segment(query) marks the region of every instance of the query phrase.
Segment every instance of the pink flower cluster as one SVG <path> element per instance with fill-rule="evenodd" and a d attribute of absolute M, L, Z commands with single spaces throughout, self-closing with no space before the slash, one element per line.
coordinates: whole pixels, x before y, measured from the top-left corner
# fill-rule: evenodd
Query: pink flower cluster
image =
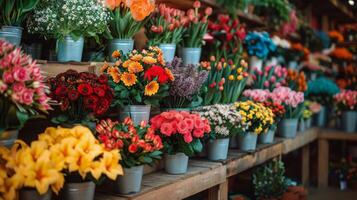
<path fill-rule="evenodd" d="M 353 90 L 345 90 L 335 95 L 334 98 L 337 104 L 343 107 L 343 109 L 351 110 L 355 110 L 356 109 L 357 101 L 357 91 Z"/>
<path fill-rule="evenodd" d="M 286 68 L 279 66 L 275 66 L 271 65 L 273 66 L 268 66 L 264 67 L 264 70 L 262 71 L 258 69 L 254 69 L 254 73 L 253 73 L 252 77 L 254 81 L 254 85 L 260 88 L 262 88 L 261 86 L 265 86 L 263 88 L 269 88 L 271 89 L 282 86 L 282 85 L 286 84 L 287 70 Z"/>
<path fill-rule="evenodd" d="M 0 82 L 0 90 L 1 94 L 17 105 L 26 106 L 32 108 L 38 109 L 44 111 L 50 109 L 49 103 L 49 98 L 46 93 L 47 92 L 47 88 L 44 83 L 44 79 L 38 66 L 30 57 L 22 53 L 20 49 L 16 48 L 12 45 L 3 40 L 0 40 L 0 74 L 2 74 Z"/>
<path fill-rule="evenodd" d="M 209 121 L 207 119 L 203 118 L 198 114 L 192 114 L 188 112 L 184 111 L 167 111 L 169 112 L 164 112 L 154 117 L 150 120 L 151 126 L 155 131 L 157 130 L 163 135 L 167 137 L 171 137 L 176 134 L 180 134 L 183 138 L 186 143 L 191 143 L 194 138 L 202 138 L 206 134 L 210 133 L 211 129 Z"/>
<path fill-rule="evenodd" d="M 270 98 L 270 92 L 269 90 L 257 89 L 248 89 L 243 92 L 243 96 L 244 96 L 256 102 L 264 102 L 269 100 Z"/>
<path fill-rule="evenodd" d="M 295 108 L 300 104 L 304 102 L 304 93 L 300 92 L 297 92 L 292 90 L 288 87 L 277 87 L 279 88 L 275 88 L 270 95 L 271 100 L 274 102 L 280 103 L 285 105 L 288 106 Z"/>

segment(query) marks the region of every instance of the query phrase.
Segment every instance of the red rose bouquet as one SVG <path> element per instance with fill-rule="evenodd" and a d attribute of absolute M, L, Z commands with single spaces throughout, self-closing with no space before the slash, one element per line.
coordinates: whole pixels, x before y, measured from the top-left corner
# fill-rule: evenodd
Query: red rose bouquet
<path fill-rule="evenodd" d="M 139 166 L 145 164 L 152 164 L 154 160 L 160 159 L 162 152 L 160 151 L 163 147 L 161 139 L 154 131 L 150 126 L 143 122 L 138 126 L 134 126 L 133 121 L 128 117 L 121 123 L 109 119 L 101 121 L 96 127 L 97 132 L 100 143 L 101 142 L 104 144 L 106 149 L 110 150 L 115 149 L 119 149 L 121 154 L 122 160 L 120 160 L 120 164 L 127 168 L 135 166 Z"/>
<path fill-rule="evenodd" d="M 26 54 L 22 53 L 20 49 L 3 40 L 0 40 L 0 109 L 0 136 L 3 131 L 21 128 L 29 118 L 38 116 L 41 112 L 45 112 L 50 109 L 49 102 L 49 98 L 47 95 L 48 89 L 44 83 L 44 78 L 41 73 L 41 71 L 37 64 Z"/>
<path fill-rule="evenodd" d="M 153 130 L 159 132 L 163 141 L 165 149 L 168 154 L 174 154 L 180 152 L 186 154 L 187 156 L 191 156 L 195 153 L 201 152 L 203 147 L 200 139 L 211 132 L 210 124 L 208 120 L 202 117 L 198 114 L 192 114 L 188 112 L 184 111 L 171 111 L 167 112 L 164 112 L 154 117 L 150 120 Z"/>
<path fill-rule="evenodd" d="M 88 125 L 88 122 L 93 120 L 97 117 L 106 113 L 113 99 L 113 94 L 112 89 L 107 85 L 108 80 L 106 75 L 98 76 L 92 73 L 84 72 L 79 73 L 73 70 L 69 70 L 54 77 L 49 79 L 48 82 L 50 86 L 51 93 L 50 96 L 60 104 L 60 114 L 52 119 L 52 122 L 59 124 L 67 123 L 71 124 L 80 123 Z"/>

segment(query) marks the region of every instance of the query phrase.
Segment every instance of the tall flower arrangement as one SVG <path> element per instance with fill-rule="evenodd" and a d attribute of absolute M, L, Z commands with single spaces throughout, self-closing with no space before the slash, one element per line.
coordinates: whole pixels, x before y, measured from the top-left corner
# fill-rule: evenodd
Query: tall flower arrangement
<path fill-rule="evenodd" d="M 290 69 L 289 68 L 287 75 L 287 86 L 291 88 L 291 89 L 296 91 L 305 92 L 307 89 L 307 83 L 306 79 L 305 74 L 304 72 L 300 72 L 296 70 Z"/>
<path fill-rule="evenodd" d="M 279 87 L 285 84 L 286 84 L 287 69 L 283 67 L 279 66 L 271 65 L 272 66 L 267 66 L 262 70 L 255 68 L 252 77 L 253 81 L 252 88 L 259 89 L 267 89 L 271 91 L 277 87 Z"/>
<path fill-rule="evenodd" d="M 12 44 L 8 43 L 3 40 L 0 40 L 0 93 L 1 91 L 0 100 L 0 109 L 1 113 L 0 118 L 0 133 L 5 130 L 21 128 L 29 118 L 38 116 L 42 113 L 46 113 L 51 108 L 49 104 L 49 97 L 47 96 L 48 90 L 44 83 L 44 78 L 38 65 L 28 56 L 22 53 L 19 48 L 15 48 Z"/>
<path fill-rule="evenodd" d="M 276 46 L 272 41 L 268 33 L 266 32 L 249 32 L 246 37 L 244 41 L 246 45 L 248 54 L 251 56 L 255 56 L 259 58 L 260 59 L 265 59 L 268 55 L 270 52 L 274 52 L 276 50 Z"/>
<path fill-rule="evenodd" d="M 30 12 L 34 9 L 39 2 L 39 0 L 28 0 L 24 1 L 20 0 L 15 0 L 11 1 L 1 1 L 0 4 L 1 10 L 0 8 L 0 13 L 1 19 L 0 24 L 10 26 L 20 26 L 23 24 L 22 23 L 29 13 Z"/>

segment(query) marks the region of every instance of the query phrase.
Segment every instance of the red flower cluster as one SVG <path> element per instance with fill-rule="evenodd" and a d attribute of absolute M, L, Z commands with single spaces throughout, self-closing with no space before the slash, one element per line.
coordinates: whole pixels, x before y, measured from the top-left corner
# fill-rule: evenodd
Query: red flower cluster
<path fill-rule="evenodd" d="M 215 37 L 220 37 L 221 40 L 228 42 L 232 41 L 233 39 L 243 41 L 246 35 L 246 31 L 244 26 L 240 25 L 239 20 L 237 19 L 232 20 L 229 16 L 230 15 L 224 15 L 222 14 L 218 16 L 218 21 L 216 22 L 209 21 L 208 28 L 211 34 L 217 36 Z"/>
<path fill-rule="evenodd" d="M 263 105 L 268 108 L 272 111 L 274 115 L 275 121 L 277 121 L 282 118 L 286 111 L 284 106 L 277 102 L 276 102 L 267 101 L 263 102 Z"/>
<path fill-rule="evenodd" d="M 108 110 L 113 98 L 113 93 L 111 89 L 107 84 L 108 80 L 107 76 L 104 75 L 98 76 L 92 73 L 87 72 L 83 72 L 79 73 L 74 70 L 70 70 L 59 74 L 55 77 L 49 79 L 49 83 L 51 92 L 50 97 L 57 101 L 61 104 L 61 110 L 70 112 L 81 113 L 85 115 L 89 113 L 93 113 L 96 115 L 102 115 Z"/>
<path fill-rule="evenodd" d="M 151 81 L 155 78 L 157 77 L 157 81 L 161 84 L 166 84 L 169 80 L 173 81 L 174 80 L 173 73 L 172 75 L 171 71 L 167 70 L 162 67 L 155 65 L 151 67 L 145 72 L 144 77 L 145 78 L 149 81 Z"/>
<path fill-rule="evenodd" d="M 177 111 L 171 111 L 167 112 L 164 112 L 156 116 L 151 119 L 152 128 L 156 131 L 157 130 L 166 137 L 170 137 L 176 134 L 180 134 L 183 138 L 186 143 L 191 143 L 194 138 L 202 138 L 206 132 L 207 135 L 211 130 L 209 121 L 207 119 L 203 118 L 198 114 L 192 114 L 188 112 L 184 111 L 181 112 Z"/>

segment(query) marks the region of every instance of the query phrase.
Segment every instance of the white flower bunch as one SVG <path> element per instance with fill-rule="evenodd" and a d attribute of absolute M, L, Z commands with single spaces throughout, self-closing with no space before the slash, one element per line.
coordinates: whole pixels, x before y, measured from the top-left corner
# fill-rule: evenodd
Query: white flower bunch
<path fill-rule="evenodd" d="M 275 36 L 272 37 L 272 40 L 275 45 L 282 48 L 286 49 L 290 49 L 291 47 L 291 45 L 289 41 L 285 39 L 279 37 L 275 35 Z"/>
<path fill-rule="evenodd" d="M 201 107 L 197 109 L 201 116 L 209 120 L 212 129 L 215 135 L 216 133 L 217 137 L 229 137 L 230 133 L 232 133 L 233 129 L 240 128 L 241 124 L 241 115 L 234 109 L 232 105 L 228 105 L 216 104 L 214 105 Z"/>
<path fill-rule="evenodd" d="M 28 29 L 30 33 L 39 33 L 48 36 L 53 36 L 56 38 L 62 38 L 68 35 L 79 37 L 80 36 L 88 36 L 95 37 L 107 30 L 107 25 L 110 18 L 109 12 L 106 8 L 104 1 L 98 0 L 42 0 L 34 11 L 34 14 L 28 19 Z"/>

